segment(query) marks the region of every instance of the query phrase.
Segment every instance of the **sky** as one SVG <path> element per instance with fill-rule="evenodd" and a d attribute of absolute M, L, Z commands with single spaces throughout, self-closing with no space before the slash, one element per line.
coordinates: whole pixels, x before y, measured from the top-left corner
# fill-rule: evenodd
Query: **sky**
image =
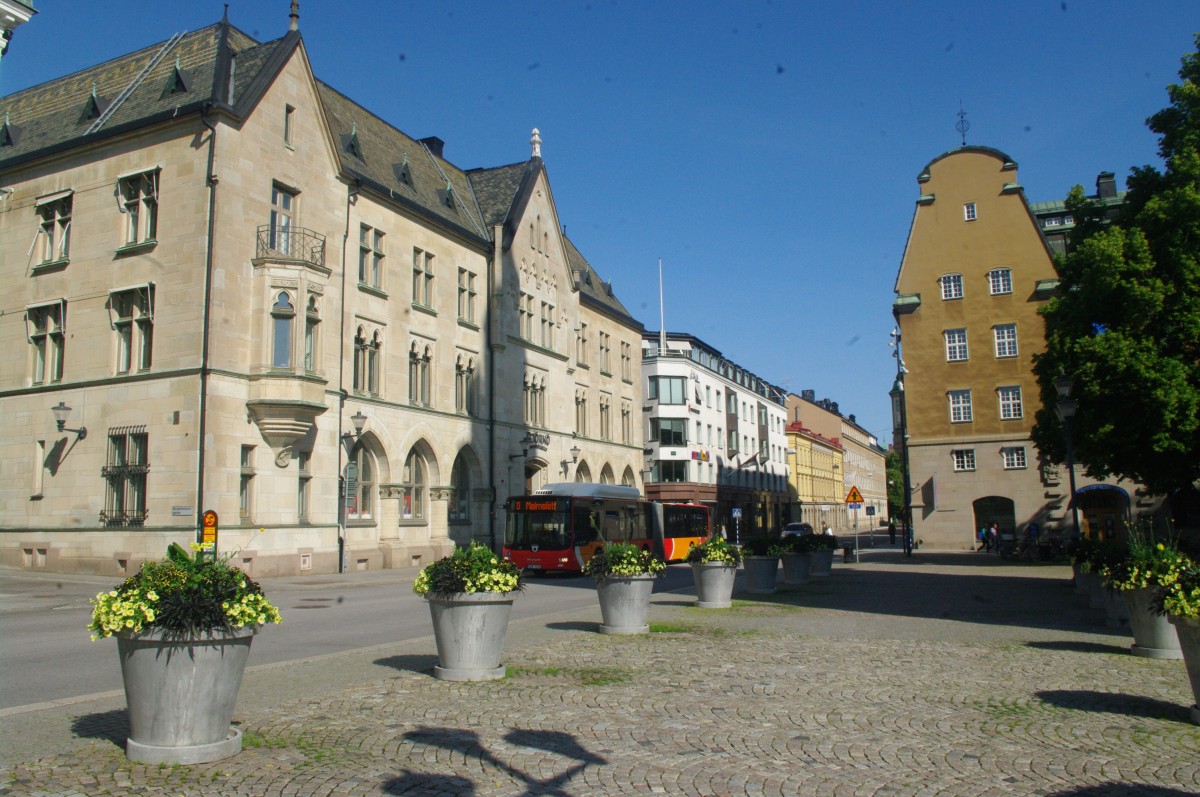
<path fill-rule="evenodd" d="M 886 447 L 892 438 L 889 391 L 897 371 L 889 344 L 893 290 L 919 191 L 916 177 L 930 160 L 963 143 L 955 124 L 965 112 L 967 144 L 995 147 L 1014 159 L 1029 202 L 1062 199 L 1075 183 L 1093 192 L 1098 172 L 1114 171 L 1121 187 L 1132 166 L 1162 165 L 1145 118 L 1169 104 L 1166 92 L 1200 29 L 1200 4 L 1194 1 L 1008 0 L 1004 2 L 712 0 L 301 0 L 300 28 L 315 75 L 414 138 L 441 137 L 447 159 L 464 170 L 526 161 L 531 130 L 538 127 L 553 196 L 567 234 L 637 320 L 650 330 L 660 329 L 659 259 L 662 263 L 662 312 L 667 330 L 693 334 L 751 373 L 795 393 L 808 389 L 835 402 Z M 17 31 L 0 67 L 0 97 L 216 22 L 225 8 L 216 0 L 34 0 L 39 13 Z M 261 42 L 286 34 L 290 0 L 229 0 L 229 21 Z"/>

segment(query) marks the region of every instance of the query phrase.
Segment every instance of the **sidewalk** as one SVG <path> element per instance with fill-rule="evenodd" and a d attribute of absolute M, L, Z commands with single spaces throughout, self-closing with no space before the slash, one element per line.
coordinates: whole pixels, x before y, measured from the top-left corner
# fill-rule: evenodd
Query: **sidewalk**
<path fill-rule="evenodd" d="M 509 678 L 491 683 L 444 683 L 428 674 L 435 658 L 431 639 L 248 671 L 235 717 L 246 737 L 245 750 L 233 759 L 188 768 L 132 765 L 123 757 L 124 709 L 121 695 L 3 718 L 0 795 L 168 794 L 173 795 L 522 795 L 526 794 L 861 795 L 1197 794 L 1200 790 L 1200 728 L 1187 720 L 1192 697 L 1182 662 L 1134 658 L 1127 632 L 1111 628 L 1069 587 L 1069 567 L 1014 565 L 971 554 L 917 554 L 909 560 L 887 548 L 862 551 L 860 564 L 836 562 L 832 577 L 767 596 L 738 595 L 732 610 L 697 610 L 693 594 L 656 594 L 650 617 L 657 632 L 633 638 L 597 634 L 598 607 L 512 624 L 505 656 Z M 405 578 L 401 571 L 335 578 Z M 289 588 L 282 578 L 267 583 L 268 590 Z"/>

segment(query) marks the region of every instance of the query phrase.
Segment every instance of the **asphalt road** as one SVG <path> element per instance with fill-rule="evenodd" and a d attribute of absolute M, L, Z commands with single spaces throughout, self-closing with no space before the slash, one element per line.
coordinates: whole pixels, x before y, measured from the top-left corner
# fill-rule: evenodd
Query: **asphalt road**
<path fill-rule="evenodd" d="M 86 627 L 90 619 L 90 600 L 97 592 L 113 588 L 118 579 L 0 571 L 0 710 L 69 699 L 123 689 L 113 640 L 91 641 Z M 253 643 L 253 665 L 269 665 L 430 637 L 432 632 L 427 607 L 410 589 L 416 569 L 262 580 L 264 591 L 280 609 L 285 622 L 262 630 Z M 597 604 L 592 580 L 586 577 L 541 576 L 529 579 L 527 588 L 514 604 L 512 619 L 531 618 Z M 691 574 L 685 565 L 674 565 L 656 584 L 655 592 L 692 588 Z"/>

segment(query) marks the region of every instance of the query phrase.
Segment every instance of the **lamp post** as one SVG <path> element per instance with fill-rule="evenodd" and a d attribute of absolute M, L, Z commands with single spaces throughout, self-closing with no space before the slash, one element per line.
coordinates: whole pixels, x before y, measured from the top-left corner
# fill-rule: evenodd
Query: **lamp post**
<path fill-rule="evenodd" d="M 367 422 L 368 418 L 360 409 L 350 418 L 354 431 L 343 433 L 343 443 L 347 452 L 347 461 L 342 475 L 343 485 L 342 510 L 343 521 L 339 529 L 338 544 L 338 572 L 344 574 L 347 570 L 347 536 L 346 532 L 349 522 L 351 504 L 357 497 L 359 468 L 354 456 L 355 449 Z"/>
<path fill-rule="evenodd" d="M 893 419 L 893 446 L 898 442 L 900 446 L 903 488 L 902 531 L 902 541 L 905 557 L 911 557 L 913 548 L 913 531 L 911 519 L 911 485 L 909 464 L 905 385 L 904 377 L 907 372 L 901 356 L 901 334 L 897 327 L 891 331 L 893 354 L 897 362 L 897 375 L 890 393 L 892 403 Z"/>
<path fill-rule="evenodd" d="M 1072 442 L 1073 420 L 1076 413 L 1077 401 L 1071 396 L 1073 381 L 1067 374 L 1062 374 L 1053 382 L 1058 396 L 1055 411 L 1064 426 L 1067 460 L 1069 475 L 1070 497 L 1069 501 L 1072 512 L 1072 538 L 1077 539 L 1081 537 L 1076 496 L 1075 467 Z"/>

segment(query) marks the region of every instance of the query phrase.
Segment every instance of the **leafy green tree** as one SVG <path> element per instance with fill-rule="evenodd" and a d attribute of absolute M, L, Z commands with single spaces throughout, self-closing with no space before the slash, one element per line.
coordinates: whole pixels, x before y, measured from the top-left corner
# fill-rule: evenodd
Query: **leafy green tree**
<path fill-rule="evenodd" d="M 1132 169 L 1122 214 L 1111 224 L 1103 224 L 1099 208 L 1076 186 L 1067 198 L 1067 207 L 1079 220 L 1067 255 L 1058 259 L 1060 294 L 1043 306 L 1047 349 L 1033 360 L 1042 400 L 1032 437 L 1043 455 L 1051 461 L 1065 461 L 1065 433 L 1056 414 L 1057 395 L 1053 380 L 1065 373 L 1073 379 L 1072 397 L 1078 402 L 1071 432 L 1075 458 L 1094 479 L 1113 474 L 1138 481 L 1159 494 L 1193 484 L 1200 476 L 1200 35 L 1196 36 L 1197 51 L 1182 58 L 1181 83 L 1167 87 L 1171 105 L 1147 119 L 1147 127 L 1159 136 L 1159 153 L 1166 167 L 1161 171 L 1150 165 Z"/>
<path fill-rule="evenodd" d="M 904 503 L 904 492 L 902 466 L 900 453 L 894 449 L 889 449 L 885 455 L 885 466 L 887 482 L 887 497 L 889 517 L 899 520 L 903 515 Z"/>

